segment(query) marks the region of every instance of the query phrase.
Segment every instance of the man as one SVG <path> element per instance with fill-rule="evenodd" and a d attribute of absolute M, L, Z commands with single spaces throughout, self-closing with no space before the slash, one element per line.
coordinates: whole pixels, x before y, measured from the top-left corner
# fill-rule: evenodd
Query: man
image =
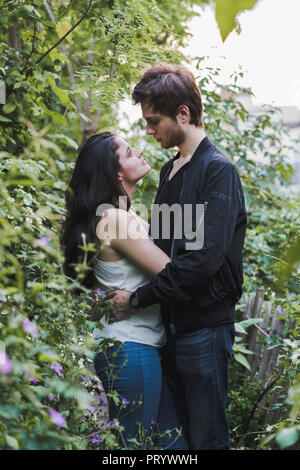
<path fill-rule="evenodd" d="M 112 301 L 122 306 L 130 304 L 134 308 L 143 308 L 160 302 L 162 315 L 168 334 L 168 343 L 164 356 L 164 363 L 169 381 L 177 403 L 191 449 L 230 449 L 229 435 L 225 412 L 228 389 L 228 371 L 234 336 L 235 305 L 241 296 L 243 279 L 242 252 L 246 228 L 246 214 L 242 186 L 235 166 L 206 136 L 202 120 L 203 113 L 201 95 L 193 74 L 183 67 L 160 64 L 148 69 L 133 91 L 133 99 L 141 105 L 143 116 L 147 123 L 147 134 L 152 135 L 164 148 L 179 147 L 179 153 L 162 167 L 159 186 L 155 201 L 156 205 L 166 204 L 170 207 L 174 204 L 179 204 L 183 211 L 188 205 L 204 207 L 204 242 L 199 244 L 199 240 L 190 243 L 184 233 L 181 237 L 175 236 L 178 220 L 171 221 L 170 237 L 167 241 L 161 236 L 163 227 L 159 228 L 159 239 L 155 240 L 156 244 L 170 256 L 171 261 L 157 276 L 153 276 L 151 282 L 131 293 L 124 291 L 116 291 L 109 296 Z M 198 220 L 194 210 L 192 217 L 192 228 L 197 231 Z M 121 314 L 116 312 L 115 321 L 122 319 Z"/>

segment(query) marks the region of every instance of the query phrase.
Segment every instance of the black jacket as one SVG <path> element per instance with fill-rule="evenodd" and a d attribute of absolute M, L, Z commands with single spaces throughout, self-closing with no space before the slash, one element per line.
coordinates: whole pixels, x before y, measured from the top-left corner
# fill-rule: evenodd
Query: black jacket
<path fill-rule="evenodd" d="M 171 262 L 157 275 L 152 277 L 151 282 L 137 289 L 141 308 L 157 303 L 161 303 L 163 321 L 170 329 L 171 333 L 182 333 L 233 322 L 235 318 L 235 305 L 242 295 L 243 273 L 242 254 L 247 222 L 243 191 L 239 176 L 234 163 L 230 160 L 206 137 L 199 145 L 191 159 L 185 166 L 180 202 L 183 209 L 184 204 L 203 204 L 205 208 L 204 219 L 204 243 L 201 249 L 186 250 L 186 243 L 190 241 L 183 238 L 173 240 L 171 256 Z M 157 195 L 166 177 L 170 173 L 174 160 L 180 156 L 178 154 L 162 167 Z M 193 229 L 196 228 L 196 214 L 193 214 Z"/>

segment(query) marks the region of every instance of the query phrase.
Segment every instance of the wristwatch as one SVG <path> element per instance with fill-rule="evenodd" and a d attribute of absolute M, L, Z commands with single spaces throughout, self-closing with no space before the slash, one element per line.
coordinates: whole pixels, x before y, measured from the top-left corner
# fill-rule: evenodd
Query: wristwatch
<path fill-rule="evenodd" d="M 139 308 L 139 298 L 137 292 L 135 292 L 131 294 L 129 301 L 129 305 L 136 309 Z"/>

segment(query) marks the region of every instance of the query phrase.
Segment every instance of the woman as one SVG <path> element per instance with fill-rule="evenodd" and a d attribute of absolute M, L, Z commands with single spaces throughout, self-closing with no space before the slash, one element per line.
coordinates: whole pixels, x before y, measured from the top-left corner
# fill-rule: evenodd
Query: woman
<path fill-rule="evenodd" d="M 96 256 L 89 252 L 88 261 L 93 267 L 93 271 L 87 273 L 82 282 L 86 287 L 95 288 L 95 278 L 98 286 L 105 292 L 111 289 L 125 289 L 132 292 L 142 285 L 147 283 L 152 275 L 160 272 L 170 260 L 167 255 L 156 246 L 147 235 L 148 225 L 130 209 L 130 202 L 136 183 L 150 172 L 151 168 L 142 157 L 142 152 L 133 149 L 122 139 L 107 132 L 90 138 L 81 150 L 73 172 L 66 197 L 67 207 L 67 217 L 64 227 L 62 238 L 65 254 L 65 273 L 71 277 L 76 278 L 75 265 L 83 259 L 82 242 L 82 233 L 86 238 L 86 243 L 94 242 L 98 249 Z M 131 437 L 144 441 L 153 423 L 157 423 L 156 429 L 160 435 L 169 430 L 161 439 L 152 437 L 156 444 L 169 449 L 187 449 L 184 436 L 178 437 L 176 429 L 180 427 L 170 391 L 162 373 L 160 361 L 159 350 L 165 343 L 165 331 L 160 317 L 159 305 L 140 310 L 136 310 L 123 321 L 112 323 L 105 316 L 101 320 L 104 330 L 95 329 L 94 336 L 96 342 L 101 343 L 104 338 L 115 338 L 121 346 L 110 345 L 105 353 L 99 350 L 94 362 L 96 372 L 100 379 L 108 396 L 116 390 L 120 400 L 109 399 L 109 412 L 111 420 L 117 418 L 124 429 L 122 436 L 124 445 L 129 445 Z M 95 216 L 103 205 L 110 205 L 102 217 Z"/>

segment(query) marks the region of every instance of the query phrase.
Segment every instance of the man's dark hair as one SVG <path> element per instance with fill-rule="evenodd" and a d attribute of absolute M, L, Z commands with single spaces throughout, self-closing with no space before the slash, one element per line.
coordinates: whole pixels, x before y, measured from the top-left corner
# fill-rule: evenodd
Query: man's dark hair
<path fill-rule="evenodd" d="M 180 105 L 185 105 L 189 107 L 190 113 L 190 123 L 200 127 L 203 126 L 202 118 L 203 110 L 201 95 L 200 91 L 193 74 L 183 66 L 159 63 L 146 71 L 141 79 L 135 87 L 132 96 L 135 104 L 140 103 L 144 105 L 153 107 L 154 111 L 175 119 Z"/>

